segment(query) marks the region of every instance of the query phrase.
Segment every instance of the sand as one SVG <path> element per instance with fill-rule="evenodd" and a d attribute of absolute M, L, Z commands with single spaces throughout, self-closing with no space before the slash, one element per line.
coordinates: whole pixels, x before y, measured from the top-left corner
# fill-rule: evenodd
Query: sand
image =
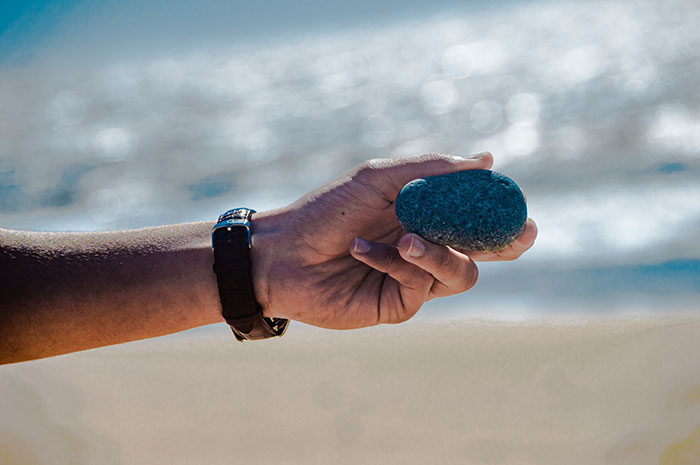
<path fill-rule="evenodd" d="M 346 332 L 323 331 L 295 324 L 283 339 L 258 343 L 236 343 L 224 326 L 0 368 L 0 464 L 435 464 L 653 464 L 700 464 L 700 319 L 685 317 L 564 322 L 492 323 L 477 321 L 444 324 L 421 323 Z"/>

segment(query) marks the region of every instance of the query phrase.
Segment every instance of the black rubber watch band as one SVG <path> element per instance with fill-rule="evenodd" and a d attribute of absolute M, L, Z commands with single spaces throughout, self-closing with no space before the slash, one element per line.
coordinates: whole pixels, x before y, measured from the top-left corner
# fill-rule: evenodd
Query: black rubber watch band
<path fill-rule="evenodd" d="M 250 250 L 251 246 L 250 233 L 250 217 L 256 211 L 246 208 L 237 208 L 226 212 L 220 216 L 218 221 L 212 230 L 212 245 L 214 253 L 214 272 L 216 273 L 223 317 L 230 326 L 237 340 L 256 340 L 283 335 L 289 323 L 288 319 L 268 318 L 263 316 L 261 307 L 255 298 L 251 270 Z"/>

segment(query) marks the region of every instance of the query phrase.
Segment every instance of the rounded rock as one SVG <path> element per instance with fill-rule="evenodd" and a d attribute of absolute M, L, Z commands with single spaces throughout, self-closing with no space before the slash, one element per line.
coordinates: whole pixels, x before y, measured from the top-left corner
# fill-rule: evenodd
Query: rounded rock
<path fill-rule="evenodd" d="M 418 234 L 431 242 L 450 246 L 454 248 L 475 251 L 495 251 L 505 248 L 517 239 L 524 229 L 527 218 L 527 207 L 522 191 L 514 181 L 506 176 L 489 170 L 470 170 L 416 179 L 405 185 L 396 198 L 395 211 L 398 221 L 406 231 Z"/>

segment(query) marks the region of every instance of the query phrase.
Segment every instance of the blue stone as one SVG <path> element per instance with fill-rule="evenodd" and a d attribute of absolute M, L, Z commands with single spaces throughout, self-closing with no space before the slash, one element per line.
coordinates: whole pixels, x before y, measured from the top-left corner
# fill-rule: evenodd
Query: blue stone
<path fill-rule="evenodd" d="M 395 211 L 398 221 L 406 231 L 418 234 L 431 242 L 450 246 L 455 248 L 477 251 L 496 251 L 508 246 L 523 232 L 527 218 L 527 209 L 525 199 L 519 186 L 511 179 L 501 174 L 487 170 L 469 170 L 449 174 L 422 178 L 414 180 L 405 185 L 396 198 Z"/>

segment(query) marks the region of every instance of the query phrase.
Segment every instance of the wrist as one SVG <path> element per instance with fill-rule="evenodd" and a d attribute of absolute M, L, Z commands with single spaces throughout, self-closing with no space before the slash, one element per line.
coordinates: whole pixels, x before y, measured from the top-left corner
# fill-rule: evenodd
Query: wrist
<path fill-rule="evenodd" d="M 286 232 L 287 214 L 284 210 L 272 210 L 274 211 L 258 212 L 254 213 L 250 221 L 251 227 L 251 237 L 252 247 L 250 251 L 251 265 L 251 271 L 255 296 L 263 311 L 263 315 L 267 317 L 283 317 L 276 314 L 272 300 L 271 284 L 279 268 L 285 249 L 283 244 Z"/>

